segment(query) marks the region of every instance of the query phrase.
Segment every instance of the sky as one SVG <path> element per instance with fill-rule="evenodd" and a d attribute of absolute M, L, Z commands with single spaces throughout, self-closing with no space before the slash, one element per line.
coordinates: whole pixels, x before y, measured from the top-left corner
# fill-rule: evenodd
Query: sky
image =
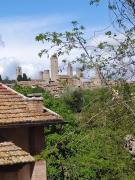
<path fill-rule="evenodd" d="M 41 33 L 48 31 L 61 31 L 70 30 L 71 26 L 71 21 L 77 20 L 81 24 L 85 26 L 88 34 L 92 35 L 96 31 L 96 35 L 99 35 L 98 30 L 101 36 L 102 31 L 99 31 L 106 27 L 110 24 L 110 17 L 105 3 L 99 6 L 90 6 L 88 0 L 21 0 L 23 1 L 15 0 L 5 0 L 0 2 L 0 73 L 4 79 L 6 75 L 11 79 L 15 79 L 15 70 L 17 66 L 22 66 L 23 71 L 33 78 L 37 77 L 40 70 L 46 69 L 50 69 L 50 64 L 49 60 L 44 56 L 41 58 L 37 57 L 39 52 L 44 46 L 44 45 L 35 41 L 35 36 Z"/>

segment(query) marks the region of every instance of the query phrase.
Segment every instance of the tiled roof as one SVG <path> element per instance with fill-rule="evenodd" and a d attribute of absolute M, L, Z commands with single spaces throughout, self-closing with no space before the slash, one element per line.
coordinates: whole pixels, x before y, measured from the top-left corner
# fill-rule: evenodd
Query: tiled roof
<path fill-rule="evenodd" d="M 33 157 L 28 153 L 24 151 L 19 147 L 14 144 L 15 143 L 9 142 L 2 142 L 4 143 L 0 143 L 0 166 L 11 165 L 23 163 L 30 163 L 35 161 Z"/>
<path fill-rule="evenodd" d="M 61 117 L 55 113 L 49 110 L 44 108 L 42 104 L 41 100 L 40 100 L 36 98 L 29 98 L 22 95 L 13 90 L 6 86 L 2 84 L 0 84 L 0 127 L 12 125 L 35 124 L 62 123 L 63 121 Z"/>

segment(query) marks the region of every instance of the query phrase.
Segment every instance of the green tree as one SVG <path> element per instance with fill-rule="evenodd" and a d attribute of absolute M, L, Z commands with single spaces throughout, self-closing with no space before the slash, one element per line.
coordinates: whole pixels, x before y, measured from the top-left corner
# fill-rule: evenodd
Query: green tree
<path fill-rule="evenodd" d="M 2 76 L 0 74 L 0 82 L 2 82 Z"/>
<path fill-rule="evenodd" d="M 18 81 L 22 81 L 23 79 L 24 78 L 20 75 L 18 75 L 17 80 Z"/>
<path fill-rule="evenodd" d="M 27 75 L 24 73 L 23 74 L 22 80 L 24 81 L 28 81 Z"/>
<path fill-rule="evenodd" d="M 82 180 L 91 180 L 95 179 L 98 180 L 102 179 L 113 180 L 121 180 L 134 179 L 135 175 L 135 171 L 134 162 L 129 154 L 124 147 L 124 137 L 128 134 L 134 134 L 135 125 L 134 120 L 134 116 L 125 108 L 121 102 L 117 103 L 113 100 L 112 95 L 107 88 L 100 88 L 102 89 L 88 90 L 86 91 L 82 90 L 82 94 L 84 102 L 83 107 L 79 113 L 74 112 L 67 104 L 63 97 L 59 98 L 55 98 L 51 96 L 48 92 L 44 91 L 43 92 L 44 105 L 62 116 L 66 122 L 64 127 L 54 126 L 53 125 L 45 128 L 46 147 L 41 154 L 37 156 L 37 159 L 45 159 L 47 163 L 47 173 L 48 179 L 53 180 L 64 180 L 68 179 L 75 180 L 81 179 Z M 32 88 L 28 88 L 24 87 L 16 86 L 15 89 L 22 93 L 29 93 L 33 92 Z M 129 102 L 127 103 L 131 103 L 132 108 L 135 107 L 134 103 Z M 134 90 L 130 84 L 132 94 Z M 124 91 L 120 87 L 119 92 Z"/>
<path fill-rule="evenodd" d="M 123 27 L 121 28 L 127 29 L 131 28 L 135 26 L 135 1 L 133 0 L 107 0 L 105 3 L 110 11 L 111 11 L 114 16 L 113 15 L 113 19 L 114 19 L 112 24 L 114 25 L 115 21 L 119 26 L 118 28 Z M 103 3 L 103 1 L 101 0 L 89 0 L 91 6 L 92 5 L 94 4 L 98 5 L 99 3 Z"/>
<path fill-rule="evenodd" d="M 72 111 L 77 113 L 81 112 L 84 102 L 82 91 L 79 89 L 74 90 L 73 91 L 71 90 L 67 91 L 63 98 L 64 98 L 64 100 L 67 105 Z"/>
<path fill-rule="evenodd" d="M 77 92 L 69 98 L 69 93 L 66 98 L 60 99 L 54 99 L 48 95 L 44 94 L 44 104 L 64 117 L 64 119 L 68 122 L 62 130 L 62 132 L 56 130 L 54 134 L 50 134 L 50 129 L 46 132 L 47 138 L 47 147 L 42 153 L 40 158 L 47 159 L 48 178 L 52 180 L 60 179 L 91 179 L 115 179 L 119 180 L 134 179 L 135 175 L 134 161 L 124 147 L 124 137 L 128 134 L 134 134 L 134 119 L 135 115 L 134 110 L 135 109 L 134 100 L 130 95 L 133 94 L 132 85 L 126 84 L 124 83 L 122 86 L 114 87 L 114 90 L 119 90 L 116 99 L 111 90 L 113 88 L 103 88 L 91 91 L 83 91 L 83 105 L 77 110 L 77 104 L 80 99 Z M 88 69 L 95 68 L 103 81 L 110 78 L 122 80 L 122 81 L 134 76 L 134 63 L 135 45 L 133 19 L 130 25 L 125 27 L 124 19 L 129 15 L 124 11 L 117 18 L 118 23 L 124 30 L 124 35 L 123 39 L 119 39 L 119 36 L 109 31 L 104 34 L 116 43 L 105 42 L 101 42 L 98 46 L 93 49 L 89 45 L 84 35 L 84 27 L 79 26 L 77 22 L 73 22 L 73 29 L 70 31 L 62 33 L 52 32 L 43 33 L 36 37 L 36 41 L 50 42 L 52 46 L 57 52 L 58 56 L 62 55 L 65 53 L 70 54 L 73 49 L 80 49 L 84 52 L 80 56 L 76 58 L 75 62 L 79 62 L 83 64 L 83 67 Z M 117 4 L 118 1 L 114 1 L 116 5 L 111 3 L 111 0 L 108 8 L 118 15 L 119 11 Z M 45 53 L 50 55 L 49 49 L 43 49 L 39 55 L 41 56 Z M 134 5 L 131 1 L 123 1 L 120 2 L 125 2 Z M 98 2 L 101 0 L 94 0 L 90 3 Z M 129 5 L 123 3 L 121 7 L 124 8 L 124 5 Z M 123 13 L 127 14 L 123 19 Z M 89 48 L 91 48 L 92 53 L 90 53 Z"/>
<path fill-rule="evenodd" d="M 73 21 L 72 24 L 72 30 L 58 33 L 59 32 L 48 32 L 41 34 L 39 34 L 36 38 L 37 41 L 40 41 L 44 43 L 46 42 L 46 43 L 50 42 L 51 46 L 47 49 L 48 48 L 43 49 L 39 54 L 40 58 L 43 54 L 47 54 L 48 57 L 51 53 L 51 52 L 55 52 L 58 56 L 63 56 L 61 55 L 68 54 L 68 55 L 72 54 L 73 50 L 76 49 L 81 49 L 82 52 L 79 57 L 78 54 L 74 60 L 74 62 L 78 62 L 82 64 L 84 70 L 84 63 L 85 65 L 85 69 L 89 69 L 94 68 L 97 72 L 102 83 L 104 84 L 105 82 L 104 76 L 100 66 L 101 66 L 99 60 L 98 62 L 99 57 L 95 60 L 92 54 L 92 53 L 89 52 L 89 47 L 90 49 L 89 43 L 86 38 L 84 30 L 85 30 L 84 26 L 80 25 L 79 25 L 77 21 Z M 93 53 L 95 52 L 93 49 Z"/>

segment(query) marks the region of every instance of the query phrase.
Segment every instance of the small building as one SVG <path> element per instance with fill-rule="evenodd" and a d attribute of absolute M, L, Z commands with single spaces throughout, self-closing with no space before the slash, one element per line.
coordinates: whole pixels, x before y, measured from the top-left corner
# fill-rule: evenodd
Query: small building
<path fill-rule="evenodd" d="M 73 80 L 70 76 L 66 75 L 57 75 L 57 82 L 59 82 L 59 84 L 63 84 L 64 86 L 68 85 L 72 85 L 73 84 Z"/>
<path fill-rule="evenodd" d="M 40 153 L 44 147 L 45 136 L 44 138 L 44 128 L 49 125 L 56 124 L 63 124 L 63 119 L 59 115 L 44 107 L 42 103 L 42 99 L 38 97 L 26 97 L 20 94 L 8 87 L 0 83 L 0 180 L 47 180 L 46 171 L 46 164 L 44 160 L 36 161 L 34 157 Z"/>

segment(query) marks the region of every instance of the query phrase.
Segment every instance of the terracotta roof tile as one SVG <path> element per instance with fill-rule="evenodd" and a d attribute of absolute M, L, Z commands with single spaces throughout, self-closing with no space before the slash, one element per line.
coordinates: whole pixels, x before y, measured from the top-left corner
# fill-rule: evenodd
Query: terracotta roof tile
<path fill-rule="evenodd" d="M 29 98 L 22 95 L 18 93 L 6 86 L 2 84 L 0 84 L 0 127 L 5 126 L 11 125 L 34 124 L 40 124 L 60 122 L 62 123 L 63 121 L 61 117 L 53 112 L 49 110 L 44 110 L 41 100 Z"/>
<path fill-rule="evenodd" d="M 30 163 L 35 161 L 33 157 L 28 153 L 24 151 L 19 147 L 14 144 L 15 143 L 9 142 L 2 142 L 4 143 L 0 143 L 0 166 L 11 165 L 23 163 Z"/>

